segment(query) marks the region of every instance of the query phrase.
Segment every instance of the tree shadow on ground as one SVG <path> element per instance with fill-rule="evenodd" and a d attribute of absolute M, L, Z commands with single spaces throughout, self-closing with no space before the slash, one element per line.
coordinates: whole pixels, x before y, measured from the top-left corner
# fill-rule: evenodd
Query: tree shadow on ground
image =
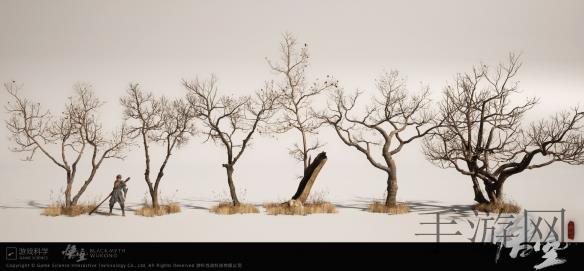
<path fill-rule="evenodd" d="M 34 201 L 28 201 L 26 205 L 22 206 L 24 205 L 17 206 L 19 205 L 0 205 L 0 209 L 43 209 L 47 207 L 46 205 L 43 205 Z"/>
<path fill-rule="evenodd" d="M 437 201 L 429 200 L 421 200 L 419 201 L 412 201 L 400 202 L 408 205 L 410 209 L 410 213 L 416 213 L 422 215 L 427 215 L 434 214 L 439 212 L 444 218 L 457 219 L 462 219 L 471 217 L 476 215 L 472 209 L 472 205 L 460 204 L 448 204 Z M 384 200 L 376 198 L 359 197 L 349 203 L 334 203 L 337 208 L 342 209 L 355 209 L 367 212 L 368 205 L 374 202 L 384 201 Z"/>
<path fill-rule="evenodd" d="M 199 210 L 207 210 L 207 211 L 211 209 L 211 207 L 224 202 L 231 202 L 231 200 L 220 200 L 200 199 L 185 198 L 179 200 L 180 204 L 185 207 L 190 209 Z M 259 209 L 259 208 L 263 207 L 263 204 L 246 203 L 252 205 Z M 244 203 L 246 202 L 241 202 Z M 209 207 L 204 207 L 207 206 Z"/>
<path fill-rule="evenodd" d="M 46 208 L 49 206 L 46 204 L 42 204 L 32 200 L 30 202 L 29 200 L 27 204 L 29 207 L 27 208 L 34 209 L 41 209 L 41 210 Z"/>

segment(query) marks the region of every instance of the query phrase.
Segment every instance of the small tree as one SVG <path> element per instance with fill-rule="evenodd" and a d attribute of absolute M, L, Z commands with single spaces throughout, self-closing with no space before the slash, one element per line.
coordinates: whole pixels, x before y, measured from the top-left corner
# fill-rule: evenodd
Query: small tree
<path fill-rule="evenodd" d="M 315 115 L 311 103 L 314 97 L 328 90 L 333 89 L 337 86 L 337 81 L 327 76 L 324 82 L 317 80 L 312 83 L 308 82 L 306 76 L 306 69 L 309 64 L 309 56 L 307 48 L 307 44 L 299 48 L 296 40 L 291 33 L 285 33 L 282 41 L 280 45 L 281 54 L 279 63 L 273 63 L 268 60 L 271 69 L 284 77 L 279 87 L 280 91 L 279 107 L 283 109 L 283 115 L 275 132 L 283 133 L 292 130 L 297 131 L 301 139 L 301 144 L 296 143 L 290 151 L 290 155 L 299 161 L 303 162 L 303 173 L 305 174 L 308 167 L 311 161 L 311 153 L 320 149 L 322 145 L 316 137 L 318 130 L 323 124 Z M 316 138 L 311 141 L 311 137 Z"/>
<path fill-rule="evenodd" d="M 377 81 L 378 94 L 360 116 L 354 110 L 358 99 L 362 92 L 357 91 L 353 96 L 346 96 L 341 88 L 332 95 L 332 103 L 329 103 L 329 110 L 320 116 L 333 128 L 341 140 L 348 146 L 353 147 L 364 155 L 373 166 L 387 173 L 387 197 L 384 206 L 391 207 L 396 207 L 397 183 L 397 169 L 394 156 L 401 151 L 404 146 L 413 141 L 426 135 L 438 126 L 439 122 L 433 122 L 432 115 L 428 112 L 429 100 L 429 91 L 425 87 L 419 95 L 408 94 L 404 78 L 400 77 L 397 71 L 382 74 Z M 378 155 L 371 152 L 377 147 Z"/>
<path fill-rule="evenodd" d="M 144 93 L 140 88 L 138 84 L 130 84 L 127 95 L 119 100 L 124 108 L 124 118 L 133 120 L 133 123 L 129 130 L 133 138 L 140 138 L 144 150 L 145 162 L 145 168 L 144 177 L 149 189 L 153 208 L 156 209 L 160 208 L 159 195 L 159 186 L 163 177 L 166 166 L 175 148 L 179 148 L 187 143 L 190 136 L 194 135 L 195 129 L 193 121 L 196 116 L 196 111 L 187 102 L 182 99 L 178 99 L 170 101 L 164 97 L 156 97 L 151 93 Z M 151 154 L 150 148 L 151 144 L 159 144 L 163 146 L 164 150 L 163 160 L 159 168 L 153 183 L 151 177 Z"/>
<path fill-rule="evenodd" d="M 31 161 L 36 153 L 40 152 L 55 164 L 64 170 L 66 174 L 65 203 L 66 208 L 76 206 L 80 198 L 94 178 L 98 170 L 105 159 L 114 158 L 122 159 L 128 146 L 127 130 L 124 125 L 107 139 L 104 135 L 101 124 L 97 118 L 98 109 L 104 104 L 95 95 L 91 87 L 86 84 L 79 84 L 75 86 L 75 95 L 69 99 L 65 109 L 58 118 L 53 118 L 49 111 L 41 110 L 41 105 L 19 95 L 20 87 L 14 82 L 4 84 L 5 88 L 12 98 L 8 103 L 6 107 L 10 117 L 6 124 L 14 145 L 11 151 L 26 153 L 25 160 Z M 72 189 L 77 176 L 78 166 L 84 155 L 89 150 L 91 157 L 91 169 L 78 191 L 73 196 Z"/>
<path fill-rule="evenodd" d="M 499 65 L 492 73 L 486 65 L 475 67 L 471 73 L 457 75 L 454 83 L 447 86 L 444 91 L 444 98 L 439 109 L 445 124 L 425 140 L 425 153 L 429 160 L 443 168 L 453 168 L 462 174 L 468 176 L 473 183 L 474 199 L 479 203 L 494 203 L 502 201 L 504 183 L 512 176 L 525 170 L 539 168 L 557 162 L 562 162 L 575 165 L 584 163 L 584 140 L 583 133 L 584 113 L 577 108 L 557 114 L 549 119 L 526 126 L 523 122 L 524 115 L 537 103 L 536 99 L 530 98 L 520 104 L 511 100 L 512 95 L 518 92 L 518 83 L 515 79 L 521 64 L 517 55 L 510 54 L 508 63 Z M 483 182 L 488 198 L 485 197 L 480 187 L 479 180 Z"/>
<path fill-rule="evenodd" d="M 255 133 L 263 127 L 274 114 L 278 97 L 274 91 L 272 84 L 266 84 L 264 88 L 256 92 L 254 96 L 233 97 L 229 96 L 218 96 L 217 81 L 213 75 L 210 79 L 202 81 L 198 79 L 191 81 L 184 81 L 183 84 L 188 91 L 187 96 L 189 102 L 199 113 L 199 117 L 205 128 L 203 132 L 209 139 L 224 146 L 227 156 L 226 162 L 222 165 L 226 170 L 230 194 L 234 206 L 240 205 L 235 188 L 233 177 L 235 166 L 252 140 Z"/>

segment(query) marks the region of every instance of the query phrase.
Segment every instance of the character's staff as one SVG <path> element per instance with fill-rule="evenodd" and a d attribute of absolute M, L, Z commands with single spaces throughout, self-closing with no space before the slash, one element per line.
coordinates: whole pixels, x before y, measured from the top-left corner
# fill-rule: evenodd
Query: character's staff
<path fill-rule="evenodd" d="M 113 192 L 113 191 L 101 202 L 90 212 L 89 211 L 89 215 L 90 215 L 94 212 L 106 201 L 112 196 Z M 123 182 L 126 183 L 130 180 L 130 177 L 129 177 Z"/>

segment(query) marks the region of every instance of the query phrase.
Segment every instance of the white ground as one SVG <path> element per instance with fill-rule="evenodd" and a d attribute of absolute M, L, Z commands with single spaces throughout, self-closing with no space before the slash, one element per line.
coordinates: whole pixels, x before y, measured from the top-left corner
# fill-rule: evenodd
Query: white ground
<path fill-rule="evenodd" d="M 43 203 L 33 202 L 14 202 L 10 204 L 2 204 L 0 208 L 0 241 L 7 242 L 18 241 L 81 242 L 105 242 L 109 241 L 134 242 L 166 241 L 175 242 L 216 242 L 233 241 L 237 242 L 308 241 L 321 242 L 325 241 L 340 242 L 344 241 L 385 242 L 433 242 L 436 238 L 429 236 L 415 236 L 415 233 L 432 233 L 435 225 L 420 225 L 420 222 L 432 222 L 435 216 L 420 214 L 455 208 L 465 211 L 461 214 L 451 214 L 446 217 L 456 219 L 457 224 L 443 226 L 442 232 L 454 232 L 459 229 L 464 235 L 442 237 L 442 241 L 452 241 L 467 242 L 474 232 L 467 222 L 478 220 L 464 205 L 448 204 L 431 201 L 409 201 L 412 213 L 401 215 L 374 214 L 362 210 L 371 199 L 362 199 L 337 204 L 338 214 L 320 214 L 304 216 L 277 216 L 267 215 L 262 207 L 260 214 L 230 215 L 221 215 L 211 214 L 207 209 L 217 201 L 184 199 L 179 200 L 182 208 L 182 213 L 152 218 L 138 216 L 129 210 L 126 217 L 121 217 L 119 209 L 113 212 L 117 215 L 109 217 L 98 213 L 91 216 L 67 217 L 48 217 L 41 215 Z M 566 221 L 584 217 L 584 209 L 580 206 L 571 206 L 566 213 Z M 576 241 L 584 241 L 582 223 L 576 223 Z M 133 210 L 139 205 L 133 203 L 129 208 Z M 449 218 L 441 221 L 448 222 Z M 478 235 L 482 235 L 481 228 Z M 106 211 L 103 206 L 100 210 Z"/>

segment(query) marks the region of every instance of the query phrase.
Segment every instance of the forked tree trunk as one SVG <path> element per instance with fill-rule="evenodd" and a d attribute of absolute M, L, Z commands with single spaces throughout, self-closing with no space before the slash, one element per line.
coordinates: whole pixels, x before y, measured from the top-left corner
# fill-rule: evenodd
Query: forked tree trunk
<path fill-rule="evenodd" d="M 153 189 L 151 193 L 152 206 L 154 209 L 158 209 L 160 206 L 159 204 L 158 193 L 157 189 Z"/>
<path fill-rule="evenodd" d="M 159 192 L 158 194 L 159 189 L 159 185 L 164 175 L 164 170 L 168 162 L 169 158 L 171 154 L 170 151 L 167 151 L 165 158 L 159 169 L 155 182 L 153 187 L 151 196 L 152 200 L 152 204 L 153 208 L 157 209 L 160 207 L 159 198 Z"/>
<path fill-rule="evenodd" d="M 325 152 L 320 152 L 316 157 L 310 164 L 306 169 L 303 177 L 299 184 L 297 191 L 291 199 L 299 201 L 304 204 L 308 198 L 312 187 L 320 171 L 326 162 L 327 161 L 327 157 Z"/>
<path fill-rule="evenodd" d="M 231 197 L 233 205 L 236 206 L 240 205 L 240 203 L 237 197 L 236 191 L 233 180 L 233 175 L 234 169 L 232 164 L 223 164 L 223 168 L 224 166 L 226 168 L 228 183 Z"/>

